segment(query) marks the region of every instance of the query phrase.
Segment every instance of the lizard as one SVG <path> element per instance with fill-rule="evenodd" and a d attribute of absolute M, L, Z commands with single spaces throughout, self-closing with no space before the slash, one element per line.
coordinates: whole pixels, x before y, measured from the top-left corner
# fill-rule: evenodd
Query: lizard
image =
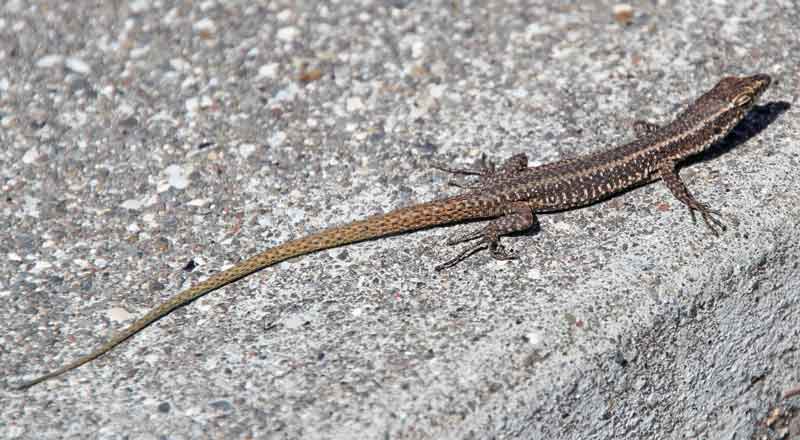
<path fill-rule="evenodd" d="M 498 167 L 485 163 L 485 156 L 475 168 L 459 169 L 435 166 L 445 172 L 476 176 L 478 180 L 469 185 L 459 185 L 466 190 L 459 194 L 398 209 L 327 229 L 271 247 L 174 295 L 132 323 L 93 351 L 55 370 L 20 385 L 16 389 L 25 389 L 75 369 L 103 355 L 175 309 L 264 268 L 295 257 L 349 244 L 441 225 L 477 220 L 492 219 L 485 226 L 449 239 L 447 245 L 474 242 L 457 255 L 434 269 L 439 270 L 451 267 L 478 251 L 487 249 L 494 258 L 503 260 L 515 258 L 515 253 L 505 250 L 499 237 L 529 229 L 539 224 L 535 214 L 573 209 L 602 201 L 628 189 L 660 179 L 679 202 L 687 207 L 693 220 L 697 211 L 714 236 L 724 229 L 719 212 L 696 200 L 677 173 L 681 162 L 708 149 L 728 134 L 744 117 L 771 82 L 771 77 L 763 73 L 750 76 L 730 76 L 722 78 L 716 85 L 693 102 L 670 122 L 662 126 L 645 121 L 634 121 L 635 140 L 619 146 L 530 168 L 525 153 L 514 155 Z"/>

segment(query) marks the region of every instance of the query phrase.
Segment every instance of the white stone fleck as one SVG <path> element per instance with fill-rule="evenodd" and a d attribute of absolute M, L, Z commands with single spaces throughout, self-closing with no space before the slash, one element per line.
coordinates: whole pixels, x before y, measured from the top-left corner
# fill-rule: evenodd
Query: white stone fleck
<path fill-rule="evenodd" d="M 297 188 L 295 188 L 291 190 L 289 194 L 289 197 L 293 199 L 300 199 L 304 197 L 304 194 Z"/>
<path fill-rule="evenodd" d="M 123 202 L 120 206 L 122 208 L 130 210 L 137 210 L 141 209 L 144 205 L 144 201 L 143 200 L 135 199 L 128 199 Z"/>
<path fill-rule="evenodd" d="M 302 328 L 308 322 L 313 322 L 313 319 L 318 315 L 313 312 L 301 312 L 288 315 L 281 319 L 281 324 L 286 328 L 290 330 L 296 330 Z"/>
<path fill-rule="evenodd" d="M 280 146 L 284 143 L 287 138 L 286 132 L 281 131 L 277 131 L 267 141 L 269 146 L 274 148 Z"/>
<path fill-rule="evenodd" d="M 216 0 L 208 0 L 203 2 L 199 4 L 201 12 L 206 12 L 218 7 L 218 1 Z"/>
<path fill-rule="evenodd" d="M 285 88 L 278 91 L 275 95 L 270 101 L 270 104 L 274 104 L 285 101 L 290 101 L 294 100 L 298 93 L 298 87 L 294 82 Z"/>
<path fill-rule="evenodd" d="M 115 87 L 111 85 L 107 85 L 107 86 L 102 87 L 99 89 L 99 93 L 103 96 L 107 98 L 111 98 L 114 94 L 116 89 L 115 88 Z"/>
<path fill-rule="evenodd" d="M 126 321 L 132 319 L 135 315 L 128 312 L 124 309 L 120 307 L 112 307 L 107 311 L 107 315 L 109 319 L 117 322 L 121 322 Z"/>
<path fill-rule="evenodd" d="M 211 97 L 207 95 L 203 95 L 200 99 L 200 108 L 205 109 L 213 107 L 214 102 L 213 101 Z"/>
<path fill-rule="evenodd" d="M 216 26 L 212 19 L 207 18 L 203 18 L 193 24 L 194 31 L 198 33 L 213 34 L 216 32 Z"/>
<path fill-rule="evenodd" d="M 74 57 L 68 57 L 65 61 L 66 68 L 72 71 L 83 75 L 87 75 L 91 73 L 91 66 L 80 58 Z"/>
<path fill-rule="evenodd" d="M 529 38 L 536 36 L 545 35 L 552 32 L 552 27 L 550 26 L 544 25 L 538 22 L 532 22 L 526 27 L 525 32 L 526 36 Z"/>
<path fill-rule="evenodd" d="M 107 259 L 101 258 L 96 258 L 94 262 L 94 266 L 100 269 L 106 268 L 107 267 L 109 263 Z"/>
<path fill-rule="evenodd" d="M 211 200 L 206 198 L 198 198 L 192 200 L 187 203 L 188 206 L 199 207 L 205 206 L 205 205 L 209 204 Z"/>
<path fill-rule="evenodd" d="M 70 113 L 63 113 L 57 117 L 57 120 L 65 125 L 71 126 L 76 128 L 83 126 L 87 123 L 89 119 L 89 115 L 81 111 L 77 111 Z"/>
<path fill-rule="evenodd" d="M 296 224 L 303 222 L 306 216 L 304 210 L 297 208 L 286 208 L 285 212 L 287 216 L 291 221 L 291 223 Z"/>
<path fill-rule="evenodd" d="M 142 221 L 147 224 L 153 226 L 159 226 L 156 222 L 156 216 L 152 213 L 147 213 L 142 216 Z"/>
<path fill-rule="evenodd" d="M 169 25 L 174 23 L 179 19 L 177 18 L 181 17 L 179 8 L 175 7 L 174 7 L 168 11 L 167 12 L 164 16 L 162 20 L 163 23 Z"/>
<path fill-rule="evenodd" d="M 41 155 L 37 148 L 35 147 L 34 147 L 25 152 L 22 158 L 22 162 L 25 164 L 31 164 L 35 162 Z"/>
<path fill-rule="evenodd" d="M 346 107 L 347 111 L 352 113 L 359 112 L 365 109 L 365 106 L 362 100 L 358 97 L 349 97 L 346 102 Z"/>
<path fill-rule="evenodd" d="M 527 274 L 528 278 L 534 280 L 540 280 L 542 277 L 542 273 L 540 269 L 535 267 L 532 267 L 528 269 Z"/>
<path fill-rule="evenodd" d="M 22 260 L 22 258 L 17 254 L 12 252 L 8 252 L 10 253 L 7 253 L 7 260 L 10 261 L 17 262 L 21 262 Z"/>
<path fill-rule="evenodd" d="M 283 11 L 279 12 L 276 16 L 277 20 L 281 22 L 288 22 L 292 20 L 294 16 L 293 10 L 289 9 L 284 9 Z"/>
<path fill-rule="evenodd" d="M 414 41 L 411 48 L 412 57 L 418 59 L 424 57 L 426 53 L 426 46 L 424 40 L 420 39 Z"/>
<path fill-rule="evenodd" d="M 515 98 L 526 98 L 530 95 L 529 94 L 528 90 L 524 88 L 517 88 L 510 90 L 509 95 Z"/>
<path fill-rule="evenodd" d="M 125 102 L 122 103 L 118 105 L 116 110 L 119 116 L 123 118 L 126 118 L 134 115 L 135 114 L 135 110 L 129 103 Z"/>
<path fill-rule="evenodd" d="M 460 93 L 454 92 L 452 92 L 447 94 L 447 100 L 455 104 L 461 103 L 464 99 L 463 95 Z"/>
<path fill-rule="evenodd" d="M 131 49 L 130 53 L 130 57 L 133 59 L 139 59 L 143 57 L 149 52 L 150 48 L 149 46 L 143 46 L 141 47 L 136 47 Z"/>
<path fill-rule="evenodd" d="M 23 6 L 27 3 L 22 0 L 10 0 L 6 3 L 5 7 L 5 11 L 13 14 L 18 13 L 22 11 L 23 7 Z"/>
<path fill-rule="evenodd" d="M 277 31 L 276 36 L 277 39 L 286 42 L 291 42 L 295 40 L 299 37 L 301 33 L 300 29 L 294 26 L 288 26 L 282 28 Z"/>
<path fill-rule="evenodd" d="M 188 113 L 195 113 L 199 111 L 200 109 L 200 102 L 199 98 L 195 97 L 190 97 L 192 98 L 187 99 L 185 103 L 185 107 Z"/>
<path fill-rule="evenodd" d="M 181 58 L 174 58 L 169 61 L 169 65 L 175 70 L 181 72 L 185 72 L 191 70 L 191 64 L 185 60 Z"/>
<path fill-rule="evenodd" d="M 188 177 L 193 170 L 191 166 L 183 167 L 179 165 L 170 165 L 164 171 L 167 178 L 167 183 L 172 187 L 178 189 L 185 189 L 190 184 Z"/>
<path fill-rule="evenodd" d="M 128 232 L 134 234 L 140 232 L 141 229 L 138 224 L 134 223 L 133 223 L 129 225 L 128 225 L 126 229 Z"/>
<path fill-rule="evenodd" d="M 64 58 L 62 55 L 46 55 L 41 58 L 36 62 L 36 66 L 42 68 L 50 68 L 62 65 Z"/>
<path fill-rule="evenodd" d="M 257 150 L 257 146 L 255 144 L 249 143 L 244 143 L 246 144 L 241 144 L 239 147 L 239 153 L 245 158 L 249 157 L 252 154 Z"/>
<path fill-rule="evenodd" d="M 130 10 L 134 14 L 139 14 L 146 11 L 150 9 L 150 0 L 132 0 L 128 6 Z"/>
<path fill-rule="evenodd" d="M 257 219 L 257 223 L 259 227 L 265 228 L 269 228 L 273 226 L 274 225 L 274 221 L 272 217 L 270 216 L 258 216 Z"/>
<path fill-rule="evenodd" d="M 54 266 L 50 263 L 45 261 L 37 261 L 34 265 L 29 271 L 31 273 L 35 274 L 39 274 L 44 272 L 47 271 L 53 267 Z"/>
<path fill-rule="evenodd" d="M 613 6 L 612 11 L 614 15 L 625 14 L 631 14 L 633 13 L 633 9 L 631 5 L 627 4 L 618 4 Z"/>
<path fill-rule="evenodd" d="M 430 88 L 429 92 L 432 97 L 437 99 L 441 99 L 447 89 L 447 85 L 445 84 L 441 84 L 435 85 L 435 84 L 430 86 Z"/>
<path fill-rule="evenodd" d="M 184 80 L 181 84 L 181 89 L 185 90 L 190 88 L 197 84 L 198 80 L 195 76 L 189 75 Z"/>
<path fill-rule="evenodd" d="M 429 113 L 433 110 L 439 106 L 438 101 L 434 98 L 428 93 L 423 93 L 416 101 L 416 105 L 409 114 L 409 116 L 412 120 L 418 118 L 423 117 Z"/>
<path fill-rule="evenodd" d="M 261 66 L 258 71 L 258 77 L 265 78 L 273 79 L 277 78 L 279 71 L 279 63 L 275 62 L 267 64 Z"/>
<path fill-rule="evenodd" d="M 543 346 L 542 345 L 545 339 L 543 334 L 541 333 L 543 332 L 533 331 L 526 334 L 529 344 L 535 347 Z"/>

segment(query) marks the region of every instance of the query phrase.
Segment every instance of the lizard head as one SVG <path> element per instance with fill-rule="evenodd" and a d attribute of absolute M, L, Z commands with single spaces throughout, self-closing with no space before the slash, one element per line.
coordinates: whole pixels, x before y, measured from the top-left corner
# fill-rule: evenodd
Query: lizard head
<path fill-rule="evenodd" d="M 697 133 L 706 132 L 703 136 L 711 142 L 700 142 L 692 152 L 697 153 L 704 150 L 718 140 L 722 138 L 740 122 L 755 103 L 759 96 L 767 89 L 771 82 L 770 76 L 763 74 L 739 77 L 731 76 L 722 78 L 713 88 L 698 98 L 681 114 L 676 119 L 682 129 Z"/>
<path fill-rule="evenodd" d="M 770 76 L 765 74 L 757 74 L 752 76 L 740 77 L 726 77 L 719 81 L 717 85 L 708 94 L 713 95 L 727 104 L 730 110 L 736 110 L 743 113 L 750 109 L 760 95 L 767 89 L 771 82 Z"/>
<path fill-rule="evenodd" d="M 731 76 L 722 78 L 713 88 L 694 101 L 681 116 L 697 129 L 704 129 L 710 126 L 721 136 L 731 129 L 744 118 L 746 113 L 754 104 L 759 96 L 767 89 L 771 82 L 771 78 L 765 74 L 755 74 L 757 75 L 739 77 Z"/>

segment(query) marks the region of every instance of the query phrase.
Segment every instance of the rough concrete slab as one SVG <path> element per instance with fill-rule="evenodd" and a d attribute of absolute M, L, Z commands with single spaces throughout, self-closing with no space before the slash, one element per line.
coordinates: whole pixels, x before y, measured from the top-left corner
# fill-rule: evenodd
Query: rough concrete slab
<path fill-rule="evenodd" d="M 82 8 L 71 2 L 9 0 L 0 7 L 0 305 L 0 438 L 742 438 L 794 436 L 799 398 L 783 400 L 781 393 L 798 384 L 800 161 L 798 8 L 796 2 L 649 2 L 628 8 L 609 2 L 429 2 L 163 1 L 97 2 Z M 523 151 L 534 165 L 630 140 L 629 126 L 636 118 L 664 122 L 724 75 L 767 72 L 777 80 L 753 114 L 717 149 L 681 171 L 697 198 L 721 210 L 729 229 L 718 239 L 694 224 L 662 185 L 651 185 L 586 209 L 540 217 L 541 231 L 504 240 L 521 258 L 507 263 L 480 254 L 451 270 L 436 274 L 431 267 L 457 252 L 443 244 L 447 236 L 476 225 L 441 228 L 359 244 L 298 259 L 270 268 L 178 310 L 98 361 L 22 394 L 9 387 L 84 354 L 125 324 L 183 288 L 269 246 L 333 224 L 452 193 L 447 176 L 430 168 L 434 161 L 470 165 L 484 152 L 497 161 Z"/>

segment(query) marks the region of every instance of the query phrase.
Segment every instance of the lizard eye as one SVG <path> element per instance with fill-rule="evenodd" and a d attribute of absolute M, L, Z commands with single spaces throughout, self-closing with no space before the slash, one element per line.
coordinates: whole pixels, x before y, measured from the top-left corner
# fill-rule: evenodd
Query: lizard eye
<path fill-rule="evenodd" d="M 742 107 L 747 106 L 752 100 L 749 94 L 742 94 L 736 97 L 735 97 L 733 101 L 734 105 L 738 107 Z"/>

